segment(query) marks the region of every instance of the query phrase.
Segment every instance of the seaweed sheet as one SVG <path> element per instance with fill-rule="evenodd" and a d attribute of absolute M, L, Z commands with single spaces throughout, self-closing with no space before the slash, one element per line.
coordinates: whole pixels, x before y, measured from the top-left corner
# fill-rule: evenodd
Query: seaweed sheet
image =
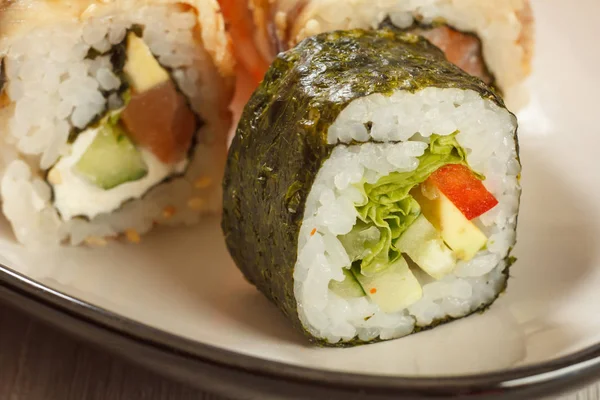
<path fill-rule="evenodd" d="M 330 345 L 322 339 L 313 337 L 299 320 L 293 286 L 293 271 L 297 256 L 297 243 L 307 197 L 317 173 L 335 146 L 327 143 L 327 130 L 345 106 L 355 99 L 375 93 L 390 94 L 397 90 L 417 91 L 425 87 L 470 89 L 504 107 L 501 98 L 481 81 L 468 75 L 447 61 L 440 50 L 421 37 L 391 29 L 373 31 L 356 30 L 325 33 L 304 40 L 294 48 L 278 56 L 245 107 L 230 149 L 223 185 L 224 197 L 222 227 L 231 256 L 246 278 L 277 306 L 297 328 L 319 345 Z M 336 344 L 342 346 L 363 344 L 358 340 Z"/>
<path fill-rule="evenodd" d="M 498 93 L 502 94 L 502 92 L 498 86 L 494 75 L 490 70 L 483 53 L 483 44 L 478 34 L 472 31 L 463 31 L 447 23 L 447 21 L 443 19 L 439 19 L 435 20 L 430 23 L 424 23 L 416 19 L 411 26 L 404 28 L 396 27 L 389 16 L 380 23 L 379 28 L 397 29 L 402 31 L 419 35 L 423 35 L 424 32 L 441 27 L 446 27 L 455 33 L 459 33 L 470 37 L 476 40 L 479 49 L 477 57 L 481 59 L 483 64 L 483 75 L 481 78 L 484 82 L 493 87 Z"/>

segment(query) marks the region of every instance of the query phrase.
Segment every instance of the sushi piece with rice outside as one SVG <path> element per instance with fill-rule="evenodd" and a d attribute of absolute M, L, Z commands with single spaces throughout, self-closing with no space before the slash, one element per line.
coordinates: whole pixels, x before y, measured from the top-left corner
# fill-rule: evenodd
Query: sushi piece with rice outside
<path fill-rule="evenodd" d="M 312 341 L 324 345 L 346 346 L 398 338 L 487 308 L 506 288 L 515 236 L 520 194 L 517 120 L 493 89 L 447 61 L 442 51 L 420 36 L 392 29 L 327 32 L 307 38 L 290 50 L 279 54 L 245 108 L 231 146 L 223 186 L 224 194 L 223 229 L 230 254 L 243 274 L 288 317 L 292 324 Z"/>
<path fill-rule="evenodd" d="M 134 243 L 155 225 L 192 224 L 204 214 L 219 212 L 221 201 L 220 182 L 225 161 L 227 133 L 231 122 L 229 107 L 233 89 L 234 59 L 217 2 L 212 0 L 148 0 L 76 1 L 16 0 L 0 5 L 0 137 L 1 141 L 0 170 L 2 209 L 20 242 L 31 245 L 67 243 L 101 245 L 109 238 L 123 234 Z"/>
<path fill-rule="evenodd" d="M 529 0 L 496 0 L 492 1 L 470 0 L 391 0 L 354 0 L 350 2 L 343 0 L 220 0 L 226 17 L 230 24 L 237 56 L 251 73 L 256 82 L 260 82 L 270 63 L 280 51 L 284 51 L 294 46 L 306 37 L 333 30 L 358 28 L 375 29 L 385 26 L 421 35 L 443 50 L 449 60 L 470 74 L 478 77 L 500 90 L 512 108 L 520 107 L 528 100 L 523 84 L 529 74 L 534 45 L 534 22 Z"/>

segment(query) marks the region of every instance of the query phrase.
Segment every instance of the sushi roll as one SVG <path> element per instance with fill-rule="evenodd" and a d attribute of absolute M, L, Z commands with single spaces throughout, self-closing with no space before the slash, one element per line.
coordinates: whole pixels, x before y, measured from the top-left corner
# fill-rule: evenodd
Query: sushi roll
<path fill-rule="evenodd" d="M 135 242 L 156 224 L 192 224 L 206 213 L 219 213 L 221 209 L 221 183 L 227 150 L 226 141 L 231 122 L 229 105 L 233 92 L 234 58 L 218 5 L 215 0 L 79 0 L 75 1 L 17 0 L 0 5 L 0 192 L 3 213 L 11 223 L 17 240 L 28 245 L 62 244 L 105 244 L 106 239 L 122 235 Z"/>
<path fill-rule="evenodd" d="M 422 35 L 445 52 L 447 58 L 465 71 L 495 86 L 517 104 L 525 100 L 521 84 L 529 74 L 533 48 L 533 18 L 529 0 L 496 0 L 492 1 L 470 0 L 394 0 L 358 0 L 350 2 L 342 0 L 277 0 L 273 1 L 245 0 L 222 0 L 226 15 L 239 18 L 245 16 L 246 24 L 236 21 L 231 33 L 241 42 L 245 36 L 247 42 L 254 42 L 258 56 L 251 51 L 240 51 L 242 61 L 261 79 L 266 69 L 261 59 L 272 60 L 278 52 L 288 49 L 306 37 L 328 31 L 353 28 L 374 29 L 387 26 Z M 248 44 L 244 42 L 242 50 L 249 48 Z"/>
<path fill-rule="evenodd" d="M 314 35 L 278 56 L 244 110 L 229 152 L 224 181 L 224 206 L 222 226 L 232 258 L 248 280 L 283 311 L 293 324 L 317 344 L 345 346 L 398 338 L 487 308 L 506 287 L 515 235 L 520 196 L 517 121 L 494 90 L 447 61 L 442 51 L 420 36 L 392 29 L 339 31 Z"/>

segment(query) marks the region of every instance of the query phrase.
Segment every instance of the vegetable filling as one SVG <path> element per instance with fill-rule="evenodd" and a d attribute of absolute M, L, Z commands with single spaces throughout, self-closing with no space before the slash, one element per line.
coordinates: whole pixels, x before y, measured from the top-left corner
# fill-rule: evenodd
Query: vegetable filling
<path fill-rule="evenodd" d="M 104 117 L 99 117 L 84 129 L 72 133 L 70 151 L 58 160 L 48 173 L 48 180 L 53 189 L 55 205 L 63 219 L 82 217 L 92 218 L 99 214 L 113 211 L 129 199 L 141 197 L 152 187 L 173 175 L 182 173 L 187 165 L 195 133 L 199 127 L 198 119 L 166 69 L 161 65 L 141 37 L 140 29 L 133 27 L 127 34 L 123 42 L 108 52 L 114 71 L 113 75 L 104 77 L 101 83 L 111 88 L 105 92 L 110 110 Z M 89 54 L 92 59 L 103 55 Z"/>
<path fill-rule="evenodd" d="M 344 298 L 368 296 L 385 312 L 394 312 L 402 310 L 420 299 L 422 295 L 421 285 L 411 270 L 408 260 L 435 279 L 441 279 L 452 272 L 458 260 L 468 261 L 486 245 L 487 238 L 471 221 L 493 208 L 498 202 L 482 183 L 484 177 L 471 170 L 467 163 L 465 150 L 456 142 L 456 132 L 448 136 L 431 135 L 429 146 L 418 160 L 418 168 L 409 172 L 393 172 L 371 185 L 364 181 L 356 186 L 362 195 L 362 201 L 355 203 L 358 219 L 352 230 L 347 234 L 338 236 L 352 263 L 345 271 L 345 279 L 341 282 L 331 281 L 329 287 L 335 293 Z"/>

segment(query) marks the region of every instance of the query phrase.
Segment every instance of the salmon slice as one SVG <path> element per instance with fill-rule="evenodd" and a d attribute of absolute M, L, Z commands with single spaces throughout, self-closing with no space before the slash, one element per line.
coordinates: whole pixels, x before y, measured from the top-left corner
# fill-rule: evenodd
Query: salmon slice
<path fill-rule="evenodd" d="M 186 158 L 189 149 L 194 135 L 197 129 L 197 122 L 194 114 L 190 109 L 183 95 L 178 92 L 173 82 L 169 80 L 146 91 L 138 94 L 134 94 L 120 117 L 131 139 L 136 145 L 149 150 L 163 163 L 176 163 Z"/>
<path fill-rule="evenodd" d="M 493 83 L 493 78 L 487 70 L 483 57 L 481 41 L 476 36 L 458 31 L 447 26 L 441 26 L 431 29 L 417 29 L 412 32 L 423 36 L 444 52 L 448 60 L 470 74 L 478 77 L 488 84 Z"/>
<path fill-rule="evenodd" d="M 234 51 L 238 59 L 253 77 L 257 86 L 262 80 L 265 73 L 268 69 L 270 64 L 261 54 L 254 41 L 254 32 L 255 28 L 252 16 L 252 12 L 248 6 L 249 2 L 246 0 L 218 0 L 234 45 Z M 264 7 L 262 3 L 268 4 L 263 1 L 257 1 L 257 6 Z"/>

